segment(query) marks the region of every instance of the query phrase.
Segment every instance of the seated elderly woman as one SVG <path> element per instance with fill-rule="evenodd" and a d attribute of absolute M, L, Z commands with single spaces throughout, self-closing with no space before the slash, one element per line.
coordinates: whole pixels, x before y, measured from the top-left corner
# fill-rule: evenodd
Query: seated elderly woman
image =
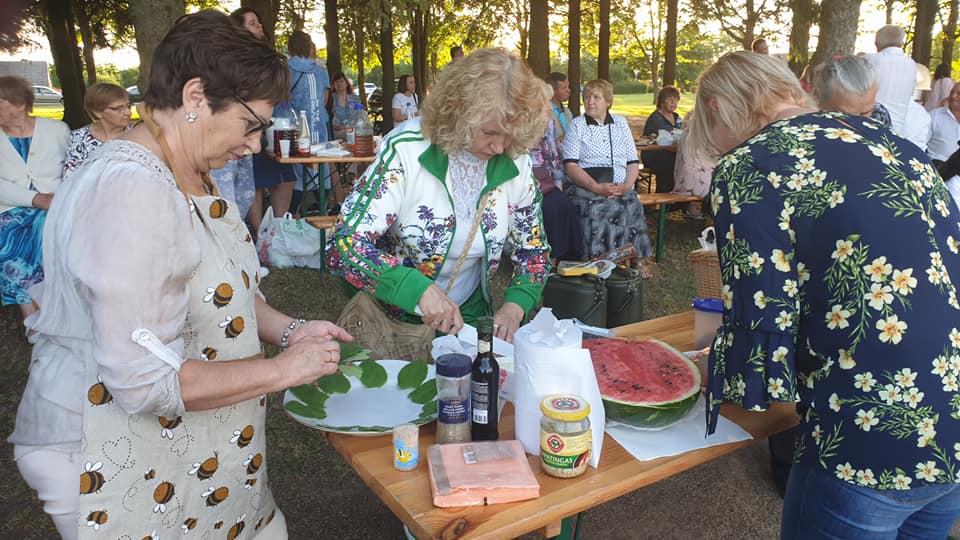
<path fill-rule="evenodd" d="M 957 372 L 948 359 L 959 354 L 957 315 L 960 305 L 951 276 L 960 275 L 957 220 L 949 195 L 924 153 L 892 130 L 864 116 L 812 111 L 796 78 L 781 60 L 745 52 L 727 53 L 701 75 L 691 125 L 691 143 L 722 155 L 714 172 L 712 195 L 724 292 L 724 315 L 709 357 L 708 430 L 713 431 L 721 403 L 729 399 L 750 410 L 764 410 L 773 402 L 796 403 L 805 410 L 784 500 L 781 539 L 844 538 L 946 537 L 960 512 L 956 451 L 960 446 L 960 416 L 957 412 Z"/>
<path fill-rule="evenodd" d="M 947 98 L 947 105 L 933 110 L 930 114 L 932 120 L 931 135 L 927 149 L 928 154 L 934 162 L 939 165 L 958 149 L 958 141 L 960 141 L 960 82 L 953 86 Z"/>
<path fill-rule="evenodd" d="M 70 138 L 63 174 L 65 178 L 80 166 L 88 157 L 104 143 L 114 139 L 129 128 L 131 113 L 130 98 L 126 90 L 117 85 L 109 83 L 97 83 L 87 88 L 84 100 L 84 109 L 93 121 L 92 123 L 73 131 Z"/>
<path fill-rule="evenodd" d="M 643 131 L 644 136 L 657 136 L 661 130 L 671 132 L 682 129 L 682 118 L 676 111 L 680 97 L 680 91 L 675 86 L 666 86 L 658 92 L 656 102 L 657 108 L 646 120 Z M 641 157 L 642 163 L 656 175 L 656 193 L 668 193 L 674 190 L 675 185 L 674 172 L 678 146 L 675 142 L 656 149 L 642 150 Z"/>
<path fill-rule="evenodd" d="M 0 302 L 4 305 L 19 305 L 22 315 L 26 317 L 35 311 L 27 288 L 43 280 L 41 245 L 45 219 L 55 191 L 60 184 L 70 131 L 66 124 L 58 121 L 32 116 L 34 96 L 32 85 L 21 77 L 1 76 L 0 81 L 0 131 L 3 135 L 3 141 L 0 145 Z"/>
<path fill-rule="evenodd" d="M 525 314 L 539 304 L 549 264 L 549 251 L 541 218 L 541 196 L 533 177 L 528 151 L 544 133 L 546 100 L 539 81 L 520 59 L 501 49 L 481 49 L 443 68 L 431 94 L 423 101 L 422 117 L 407 122 L 387 136 L 375 160 L 343 204 L 342 217 L 331 240 L 326 259 L 332 273 L 344 277 L 347 283 L 408 315 L 419 314 L 423 322 L 438 331 L 451 334 L 493 310 L 489 280 L 497 271 L 507 242 L 512 243 L 513 277 L 494 316 L 496 336 L 511 341 Z"/>
<path fill-rule="evenodd" d="M 153 56 L 143 124 L 104 145 L 65 183 L 49 215 L 45 245 L 47 275 L 39 302 L 42 308 L 29 322 L 37 333 L 29 376 L 10 439 L 21 475 L 39 496 L 63 538 L 86 537 L 93 526 L 108 529 L 110 537 L 180 536 L 189 517 L 199 531 L 215 532 L 221 522 L 252 537 L 286 538 L 285 523 L 268 486 L 265 438 L 265 394 L 313 381 L 338 369 L 339 345 L 329 338 L 351 339 L 332 324 L 289 317 L 268 306 L 260 292 L 257 256 L 235 205 L 220 197 L 207 172 L 244 153 L 256 152 L 272 106 L 287 96 L 290 75 L 283 57 L 217 12 L 203 11 L 182 17 L 157 46 Z M 261 340 L 286 348 L 272 360 L 263 358 Z"/>
<path fill-rule="evenodd" d="M 608 81 L 594 80 L 586 84 L 583 91 L 585 114 L 571 120 L 563 142 L 562 151 L 565 172 L 575 185 L 567 190 L 570 200 L 577 207 L 582 226 L 583 240 L 582 256 L 589 258 L 628 245 L 634 245 L 638 258 L 650 257 L 651 247 L 642 206 L 637 198 L 634 187 L 639 171 L 639 162 L 633 137 L 625 119 L 608 113 L 613 101 L 613 87 Z"/>

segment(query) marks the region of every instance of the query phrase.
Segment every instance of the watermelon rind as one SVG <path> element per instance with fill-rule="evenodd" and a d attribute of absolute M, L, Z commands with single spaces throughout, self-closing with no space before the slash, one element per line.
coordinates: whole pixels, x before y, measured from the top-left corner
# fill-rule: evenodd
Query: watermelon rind
<path fill-rule="evenodd" d="M 692 373 L 694 380 L 692 387 L 679 398 L 666 402 L 633 402 L 618 400 L 601 395 L 604 406 L 606 418 L 621 423 L 641 428 L 650 429 L 664 428 L 678 422 L 689 413 L 697 401 L 700 393 L 701 375 L 695 363 L 682 353 L 667 343 L 654 339 L 641 340 L 654 343 L 674 354 Z"/>

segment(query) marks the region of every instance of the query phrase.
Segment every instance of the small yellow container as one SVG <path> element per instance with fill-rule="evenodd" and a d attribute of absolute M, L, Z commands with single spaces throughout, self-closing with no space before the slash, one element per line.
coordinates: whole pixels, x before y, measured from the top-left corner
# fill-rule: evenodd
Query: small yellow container
<path fill-rule="evenodd" d="M 546 474 L 561 478 L 570 478 L 578 476 L 586 470 L 592 448 L 592 431 L 589 418 L 590 406 L 582 397 L 568 394 L 557 394 L 545 397 L 542 401 L 540 407 L 542 413 L 540 445 L 541 467 Z"/>

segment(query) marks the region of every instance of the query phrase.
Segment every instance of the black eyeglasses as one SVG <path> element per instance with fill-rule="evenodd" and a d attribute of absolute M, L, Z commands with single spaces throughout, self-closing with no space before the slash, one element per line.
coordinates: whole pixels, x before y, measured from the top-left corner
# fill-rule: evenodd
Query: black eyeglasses
<path fill-rule="evenodd" d="M 259 125 L 246 131 L 244 135 L 250 136 L 258 132 L 264 132 L 274 125 L 272 121 L 266 121 L 259 115 L 246 103 L 242 99 L 237 96 L 234 96 L 237 102 L 241 104 L 245 109 L 253 115 L 259 124 Z"/>

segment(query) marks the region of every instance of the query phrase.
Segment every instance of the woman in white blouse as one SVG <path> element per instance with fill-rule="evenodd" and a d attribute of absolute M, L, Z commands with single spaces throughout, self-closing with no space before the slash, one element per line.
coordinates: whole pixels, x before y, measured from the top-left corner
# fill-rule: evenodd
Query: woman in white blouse
<path fill-rule="evenodd" d="M 936 108 L 931 114 L 931 135 L 927 147 L 927 153 L 938 167 L 958 149 L 958 141 L 960 141 L 960 83 L 953 86 L 947 98 L 947 106 Z"/>
<path fill-rule="evenodd" d="M 30 373 L 10 439 L 20 473 L 38 495 L 63 538 L 73 539 L 104 527 L 111 538 L 173 537 L 185 532 L 184 520 L 190 517 L 201 530 L 214 530 L 218 521 L 240 527 L 247 537 L 286 538 L 285 522 L 274 501 L 266 474 L 265 394 L 313 381 L 338 369 L 339 345 L 330 338 L 352 339 L 331 323 L 292 318 L 268 306 L 259 290 L 258 257 L 235 205 L 222 198 L 207 173 L 248 152 L 256 152 L 272 106 L 289 94 L 289 71 L 282 57 L 216 11 L 203 11 L 180 18 L 155 50 L 142 124 L 105 145 L 65 183 L 48 217 L 45 241 L 46 275 L 37 313 L 28 323 L 36 333 Z M 261 340 L 287 349 L 271 359 L 263 358 Z"/>
<path fill-rule="evenodd" d="M 631 131 L 625 119 L 608 113 L 613 101 L 613 87 L 608 81 L 595 80 L 586 84 L 583 91 L 585 113 L 571 121 L 563 142 L 564 173 L 576 184 L 566 192 L 579 211 L 583 232 L 583 255 L 588 258 L 628 245 L 633 245 L 637 253 L 636 266 L 648 277 L 640 262 L 641 258 L 649 257 L 652 251 L 642 207 L 635 193 L 635 184 L 639 170 L 639 160 Z"/>
<path fill-rule="evenodd" d="M 26 317 L 35 311 L 27 289 L 43 280 L 41 251 L 42 233 L 48 209 L 61 180 L 69 129 L 63 122 L 32 116 L 34 96 L 32 85 L 21 77 L 3 76 L 0 80 L 0 187 L 0 301 L 4 305 L 19 305 L 22 315 Z"/>
<path fill-rule="evenodd" d="M 392 100 L 392 118 L 395 123 L 399 123 L 420 115 L 418 98 L 415 92 L 416 88 L 416 81 L 414 75 L 406 74 L 401 76 L 398 82 L 398 89 Z"/>
<path fill-rule="evenodd" d="M 73 131 L 70 137 L 64 169 L 65 177 L 78 168 L 91 153 L 108 141 L 113 140 L 129 128 L 131 116 L 131 107 L 129 95 L 122 87 L 109 83 L 96 83 L 87 89 L 84 99 L 84 107 L 87 113 L 94 121 L 90 124 Z"/>

